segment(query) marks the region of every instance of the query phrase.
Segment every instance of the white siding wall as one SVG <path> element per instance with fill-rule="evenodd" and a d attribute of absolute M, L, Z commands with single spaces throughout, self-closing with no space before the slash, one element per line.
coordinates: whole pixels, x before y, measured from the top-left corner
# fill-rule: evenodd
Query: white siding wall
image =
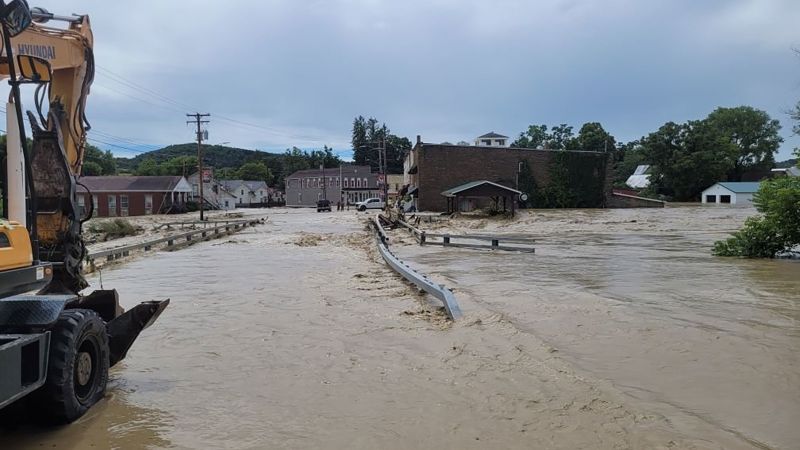
<path fill-rule="evenodd" d="M 701 200 L 703 204 L 711 203 L 712 204 L 723 204 L 721 201 L 721 196 L 726 195 L 730 196 L 730 204 L 741 207 L 746 207 L 753 206 L 752 200 L 753 198 L 753 193 L 738 193 L 738 194 L 727 189 L 718 184 L 716 184 L 703 191 Z M 714 196 L 713 201 L 709 202 L 708 196 Z"/>

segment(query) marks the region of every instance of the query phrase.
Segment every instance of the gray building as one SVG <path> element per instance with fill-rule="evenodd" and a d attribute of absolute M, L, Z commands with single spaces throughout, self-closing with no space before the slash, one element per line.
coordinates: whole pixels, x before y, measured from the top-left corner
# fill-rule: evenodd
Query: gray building
<path fill-rule="evenodd" d="M 286 206 L 305 207 L 316 206 L 316 202 L 324 197 L 334 204 L 339 201 L 347 202 L 351 204 L 382 195 L 378 185 L 378 174 L 372 172 L 369 166 L 343 165 L 337 168 L 311 169 L 298 171 L 288 176 L 285 181 Z"/>

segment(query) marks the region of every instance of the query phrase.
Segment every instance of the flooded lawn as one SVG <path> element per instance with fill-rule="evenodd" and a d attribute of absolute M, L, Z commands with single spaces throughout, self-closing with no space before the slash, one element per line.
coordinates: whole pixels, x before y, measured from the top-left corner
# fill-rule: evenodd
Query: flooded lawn
<path fill-rule="evenodd" d="M 778 262 L 723 260 L 707 256 L 710 242 L 738 224 L 743 217 L 699 216 L 683 220 L 671 210 L 638 212 L 563 211 L 534 215 L 513 225 L 487 223 L 474 228 L 540 237 L 535 256 L 398 245 L 395 252 L 454 288 L 466 318 L 452 326 L 434 304 L 397 277 L 379 260 L 362 215 L 272 210 L 269 223 L 228 238 L 137 260 L 102 272 L 102 285 L 118 289 L 125 304 L 168 297 L 173 301 L 157 323 L 143 333 L 124 362 L 114 369 L 107 398 L 75 425 L 52 429 L 21 423 L 0 428 L 0 448 L 459 448 L 789 448 L 797 448 L 800 403 L 798 370 L 800 265 Z M 92 285 L 100 285 L 100 274 L 93 274 Z"/>

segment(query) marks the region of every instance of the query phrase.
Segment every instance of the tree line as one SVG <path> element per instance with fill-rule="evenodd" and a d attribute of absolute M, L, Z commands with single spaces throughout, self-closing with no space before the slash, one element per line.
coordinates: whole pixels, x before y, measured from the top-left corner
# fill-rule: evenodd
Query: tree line
<path fill-rule="evenodd" d="M 381 123 L 374 117 L 366 119 L 362 116 L 357 116 L 353 122 L 351 140 L 353 151 L 353 160 L 356 165 L 370 166 L 373 172 L 379 172 L 380 148 L 385 145 L 386 164 L 387 174 L 401 174 L 403 170 L 403 163 L 405 155 L 412 147 L 411 141 L 407 138 L 392 134 L 385 123 Z"/>
<path fill-rule="evenodd" d="M 512 143 L 512 147 L 560 150 L 582 150 L 602 152 L 613 152 L 614 184 L 621 187 L 639 164 L 650 164 L 650 185 L 648 194 L 671 200 L 682 201 L 697 200 L 702 190 L 719 181 L 740 181 L 749 176 L 756 179 L 769 172 L 775 163 L 774 157 L 784 139 L 778 134 L 782 126 L 765 112 L 748 106 L 729 108 L 719 107 L 702 120 L 691 120 L 684 123 L 668 122 L 655 131 L 637 140 L 621 144 L 597 122 L 585 123 L 575 135 L 571 126 L 563 124 L 549 128 L 545 125 L 532 125 Z"/>
<path fill-rule="evenodd" d="M 282 155 L 248 150 L 242 150 L 249 153 L 244 160 L 232 156 L 227 147 L 211 146 L 204 150 L 203 164 L 207 167 L 213 167 L 215 178 L 223 180 L 236 179 L 263 181 L 272 186 L 283 188 L 285 177 L 298 170 L 325 167 L 338 167 L 342 161 L 328 146 L 320 150 L 302 150 L 296 147 L 286 150 Z M 141 159 L 132 171 L 136 175 L 146 176 L 159 175 L 173 175 L 189 176 L 197 172 L 197 157 L 193 155 L 180 154 L 159 161 L 157 155 L 150 155 Z"/>

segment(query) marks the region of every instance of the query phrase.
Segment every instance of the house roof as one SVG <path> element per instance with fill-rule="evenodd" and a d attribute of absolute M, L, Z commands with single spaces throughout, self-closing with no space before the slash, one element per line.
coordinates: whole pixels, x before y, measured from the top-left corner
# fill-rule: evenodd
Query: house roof
<path fill-rule="evenodd" d="M 499 189 L 502 190 L 519 195 L 521 192 L 517 190 L 486 180 L 480 180 L 463 184 L 447 190 L 442 192 L 441 195 L 448 197 L 453 197 L 459 194 L 483 185 L 490 185 Z"/>
<path fill-rule="evenodd" d="M 724 188 L 729 190 L 735 193 L 753 193 L 757 192 L 760 186 L 760 182 L 720 182 L 716 184 L 718 184 Z"/>
<path fill-rule="evenodd" d="M 351 165 L 342 165 L 341 167 L 329 168 L 325 168 L 322 172 L 318 169 L 306 169 L 297 171 L 288 176 L 287 178 L 315 177 L 326 176 L 324 177 L 337 176 L 341 173 L 350 176 L 356 171 L 360 174 L 362 172 L 367 175 L 371 174 L 371 166 Z"/>
<path fill-rule="evenodd" d="M 478 139 L 487 138 L 508 138 L 508 136 L 506 136 L 496 133 L 493 131 L 491 132 L 478 137 Z"/>
<path fill-rule="evenodd" d="M 170 192 L 176 190 L 184 179 L 182 176 L 84 176 L 79 179 L 79 183 L 85 186 L 85 188 L 92 192 Z M 184 191 L 188 184 L 184 182 L 184 186 L 180 186 Z"/>

